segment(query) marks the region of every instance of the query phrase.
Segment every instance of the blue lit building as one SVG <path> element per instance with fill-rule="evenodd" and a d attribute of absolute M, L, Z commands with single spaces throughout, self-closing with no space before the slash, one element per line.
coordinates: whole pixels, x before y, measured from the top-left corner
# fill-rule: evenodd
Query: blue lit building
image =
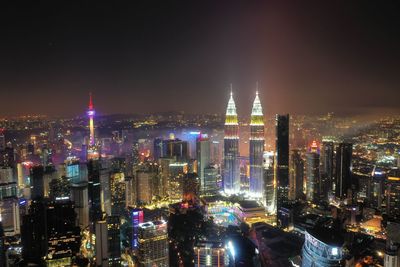
<path fill-rule="evenodd" d="M 311 230 L 307 230 L 305 234 L 305 242 L 303 246 L 302 253 L 302 267 L 340 267 L 345 266 L 344 240 L 343 236 L 339 233 L 341 232 L 331 228 L 318 228 Z"/>

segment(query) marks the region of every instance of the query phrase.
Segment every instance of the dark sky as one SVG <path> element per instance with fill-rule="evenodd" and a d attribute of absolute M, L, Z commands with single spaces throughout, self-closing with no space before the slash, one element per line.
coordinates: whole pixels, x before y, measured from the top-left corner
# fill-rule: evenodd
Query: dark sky
<path fill-rule="evenodd" d="M 93 92 L 96 110 L 101 113 L 143 113 L 176 110 L 183 110 L 189 113 L 224 113 L 229 93 L 228 84 L 232 83 L 240 115 L 249 115 L 257 80 L 260 84 L 261 100 L 266 113 L 294 113 L 301 114 L 333 112 L 345 114 L 400 112 L 400 24 L 399 7 L 387 1 L 292 1 L 273 1 L 144 1 L 48 1 L 7 1 L 21 3 L 0 7 L 0 115 L 30 114 L 75 115 L 85 112 L 89 90 Z"/>

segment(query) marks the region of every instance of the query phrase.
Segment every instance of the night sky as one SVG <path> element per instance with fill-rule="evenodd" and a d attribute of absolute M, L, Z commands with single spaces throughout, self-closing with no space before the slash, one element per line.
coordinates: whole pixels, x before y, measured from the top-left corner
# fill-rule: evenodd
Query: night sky
<path fill-rule="evenodd" d="M 83 114 L 86 109 L 89 91 L 93 91 L 96 110 L 101 114 L 122 113 L 143 113 L 178 110 L 190 113 L 224 113 L 229 95 L 229 84 L 233 83 L 238 112 L 242 115 L 249 115 L 257 81 L 260 85 L 260 94 L 265 113 L 315 114 L 331 111 L 342 114 L 400 113 L 400 8 L 386 1 L 314 1 L 294 1 L 290 4 L 285 1 L 266 2 L 262 1 L 95 1 L 48 1 L 7 1 L 21 3 L 7 6 L 3 3 L 0 9 L 0 116 L 24 114 L 74 115 Z"/>

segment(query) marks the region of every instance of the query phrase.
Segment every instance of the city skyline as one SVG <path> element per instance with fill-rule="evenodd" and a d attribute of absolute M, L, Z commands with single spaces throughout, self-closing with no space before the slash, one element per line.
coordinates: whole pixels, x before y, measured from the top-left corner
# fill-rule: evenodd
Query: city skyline
<path fill-rule="evenodd" d="M 224 113 L 224 107 L 220 104 L 229 94 L 229 84 L 233 83 L 239 113 L 250 114 L 255 82 L 259 82 L 261 99 L 265 107 L 265 113 L 318 114 L 332 111 L 339 114 L 399 114 L 396 100 L 399 96 L 397 70 L 400 57 L 397 47 L 399 43 L 399 21 L 393 5 L 387 3 L 380 5 L 337 2 L 329 5 L 315 4 L 307 8 L 299 4 L 265 3 L 241 4 L 207 3 L 200 5 L 193 3 L 143 3 L 88 6 L 84 4 L 59 4 L 42 2 L 41 4 L 11 5 L 4 8 L 3 25 L 7 25 L 0 48 L 2 60 L 0 66 L 0 98 L 7 99 L 0 110 L 0 116 L 35 114 L 66 116 L 80 115 L 88 93 L 93 91 L 100 114 L 141 113 L 183 110 L 187 113 Z M 207 103 L 206 111 L 202 103 Z"/>

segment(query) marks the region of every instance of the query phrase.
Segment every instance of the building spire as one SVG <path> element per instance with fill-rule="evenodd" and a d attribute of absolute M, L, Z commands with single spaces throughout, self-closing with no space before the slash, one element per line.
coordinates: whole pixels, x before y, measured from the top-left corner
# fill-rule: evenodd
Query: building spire
<path fill-rule="evenodd" d="M 92 110 L 93 108 L 92 94 L 90 91 L 89 96 L 90 99 L 89 100 L 89 109 Z"/>
<path fill-rule="evenodd" d="M 263 125 L 263 114 L 261 102 L 259 98 L 258 89 L 258 83 L 257 81 L 257 86 L 256 95 L 253 104 L 251 115 L 251 125 Z"/>
<path fill-rule="evenodd" d="M 229 99 L 227 108 L 226 115 L 235 116 L 237 116 L 236 107 L 233 97 L 232 87 L 232 83 L 231 86 L 230 97 Z"/>
<path fill-rule="evenodd" d="M 235 102 L 233 98 L 233 96 L 232 83 L 230 86 L 230 96 L 227 107 L 226 111 L 226 115 L 225 124 L 228 125 L 237 125 L 238 121 L 236 107 Z"/>
<path fill-rule="evenodd" d="M 259 85 L 258 80 L 256 83 L 256 97 L 258 97 L 258 93 Z"/>

